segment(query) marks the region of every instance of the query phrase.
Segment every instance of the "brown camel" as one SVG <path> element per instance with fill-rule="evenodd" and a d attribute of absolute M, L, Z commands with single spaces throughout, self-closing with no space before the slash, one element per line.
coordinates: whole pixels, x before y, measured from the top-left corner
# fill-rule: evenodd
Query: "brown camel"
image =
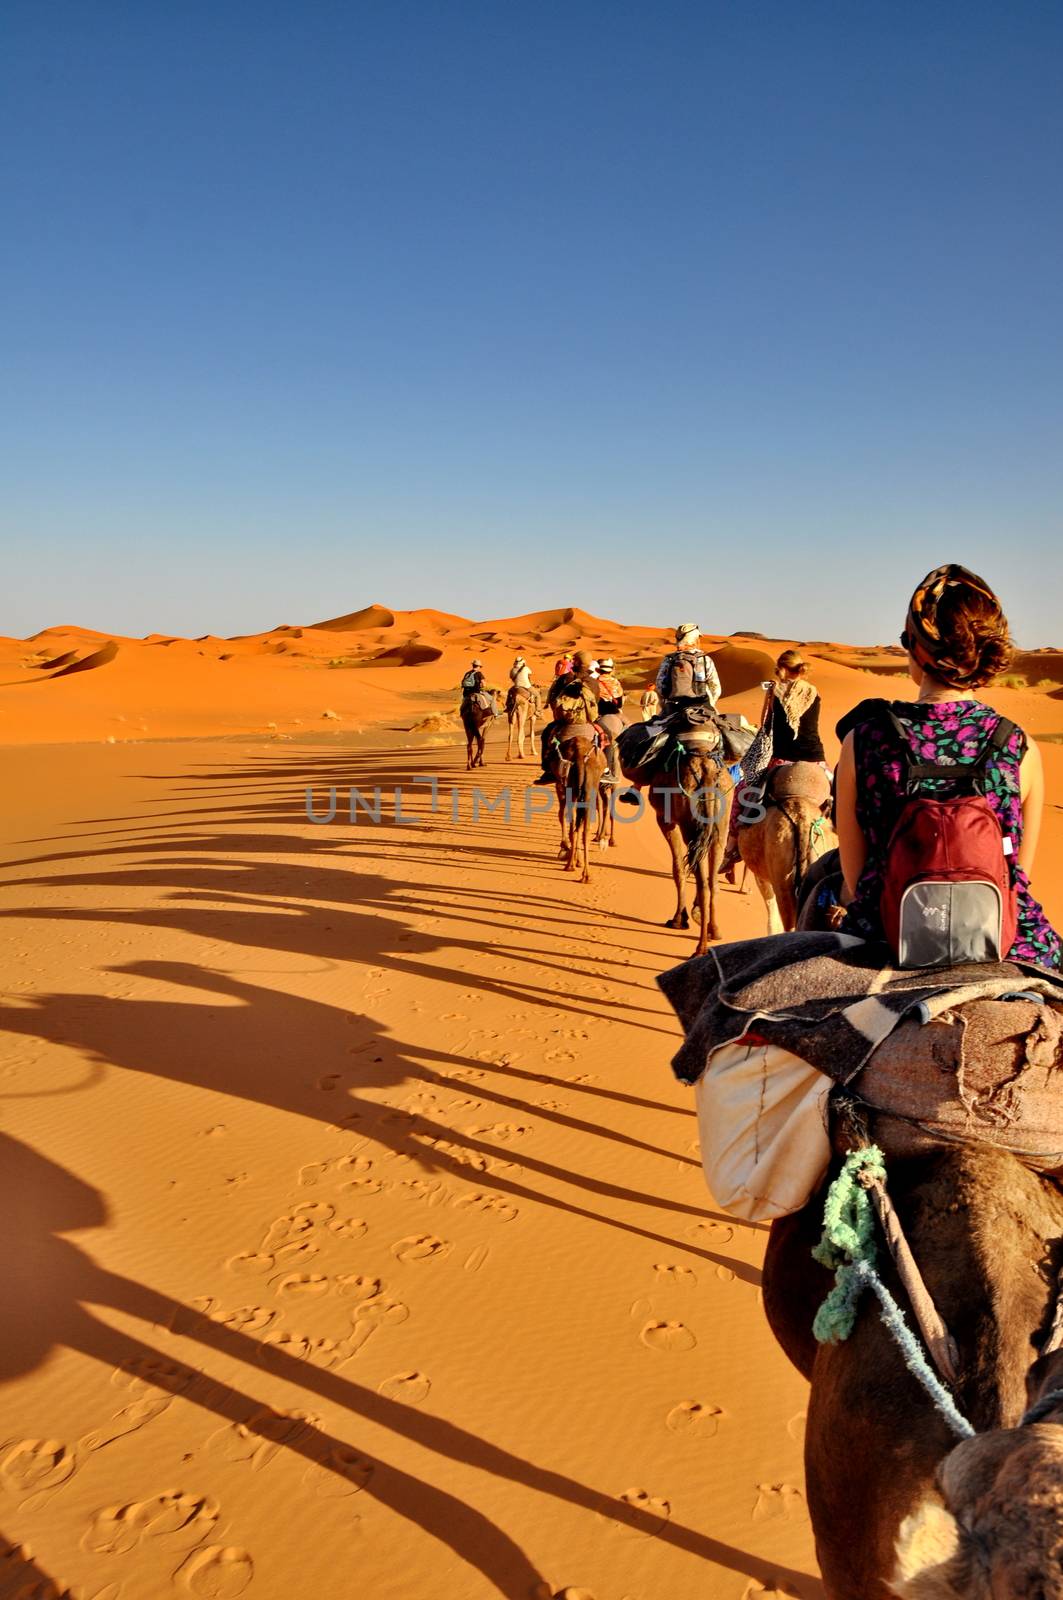
<path fill-rule="evenodd" d="M 725 847 L 733 788 L 733 782 L 718 745 L 701 749 L 690 736 L 685 736 L 686 747 L 673 772 L 651 779 L 647 792 L 659 827 L 670 848 L 677 900 L 676 911 L 665 925 L 676 929 L 689 929 L 690 919 L 686 901 L 689 876 L 695 880 L 699 933 L 695 954 L 705 955 L 710 940 L 720 939 L 715 906 L 716 878 Z"/>
<path fill-rule="evenodd" d="M 535 723 L 541 712 L 541 698 L 538 690 L 534 685 L 528 689 L 512 686 L 507 695 L 506 712 L 509 726 L 506 758 L 507 762 L 513 759 L 514 734 L 516 737 L 516 759 L 523 760 L 525 743 L 528 747 L 529 755 L 534 756 L 534 735 Z"/>
<path fill-rule="evenodd" d="M 486 689 L 463 699 L 460 710 L 460 714 L 467 741 L 467 770 L 485 765 L 484 753 L 487 728 L 494 718 L 495 697 L 493 692 Z"/>
<path fill-rule="evenodd" d="M 560 856 L 565 859 L 566 871 L 575 872 L 582 866 L 581 882 L 589 883 L 589 847 L 592 823 L 596 825 L 595 840 L 600 841 L 608 835 L 611 843 L 613 819 L 609 793 L 601 790 L 601 780 L 606 771 L 606 756 L 598 746 L 593 725 L 586 723 L 571 723 L 558 729 L 555 747 L 547 759 L 555 779 L 561 835 Z"/>
<path fill-rule="evenodd" d="M 753 873 L 766 905 L 769 935 L 796 928 L 801 885 L 812 863 L 829 850 L 837 847 L 837 837 L 816 803 L 793 795 L 769 802 L 762 820 L 737 828 L 737 843 L 741 859 Z"/>
<path fill-rule="evenodd" d="M 957 1405 L 979 1435 L 960 1445 L 906 1366 L 869 1290 L 861 1301 L 854 1331 L 846 1342 L 818 1345 L 811 1334 L 813 1315 L 833 1279 L 809 1258 L 822 1221 L 822 1192 L 805 1210 L 772 1225 L 763 1279 L 765 1309 L 775 1337 L 811 1385 L 805 1448 L 806 1493 L 828 1600 L 885 1600 L 891 1593 L 922 1600 L 1062 1600 L 1063 1582 L 1063 1404 L 1046 1421 L 1019 1427 L 1029 1396 L 1063 1380 L 1058 1357 L 1044 1357 L 1031 1371 L 1039 1342 L 1053 1321 L 1063 1223 L 1063 1194 L 1054 1182 L 1027 1169 L 1010 1153 L 985 1146 L 946 1146 L 890 1163 L 888 1189 L 932 1298 L 958 1345 Z M 879 1251 L 879 1269 L 911 1325 L 915 1325 L 885 1249 Z"/>

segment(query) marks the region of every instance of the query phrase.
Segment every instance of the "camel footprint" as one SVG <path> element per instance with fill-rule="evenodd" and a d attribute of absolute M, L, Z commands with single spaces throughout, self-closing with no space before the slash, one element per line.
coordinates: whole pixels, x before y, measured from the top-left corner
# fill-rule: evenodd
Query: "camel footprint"
<path fill-rule="evenodd" d="M 629 1537 L 653 1537 L 662 1531 L 670 1518 L 671 1508 L 668 1500 L 651 1496 L 647 1491 L 635 1488 L 626 1491 L 615 1499 L 602 1502 L 599 1507 L 599 1514 L 609 1522 L 614 1531 Z"/>
<path fill-rule="evenodd" d="M 799 1489 L 787 1483 L 767 1484 L 757 1484 L 757 1496 L 752 1515 L 754 1521 L 790 1516 L 803 1505 L 803 1497 Z"/>
<path fill-rule="evenodd" d="M 396 1400 L 409 1405 L 418 1405 L 426 1399 L 431 1389 L 431 1382 L 424 1373 L 417 1371 L 398 1373 L 378 1385 L 378 1393 L 387 1398 Z"/>
<path fill-rule="evenodd" d="M 672 1353 L 689 1351 L 697 1345 L 696 1335 L 682 1322 L 674 1321 L 655 1320 L 645 1324 L 640 1333 L 641 1342 L 653 1350 Z"/>
<path fill-rule="evenodd" d="M 178 1491 L 165 1492 L 149 1500 L 104 1508 L 97 1512 L 88 1525 L 81 1542 L 82 1549 L 97 1554 L 124 1554 L 132 1550 L 146 1537 L 163 1540 L 167 1547 L 185 1549 L 195 1548 L 215 1530 L 220 1510 L 218 1503 L 208 1497 Z"/>
<path fill-rule="evenodd" d="M 202 1600 L 234 1600 L 246 1590 L 254 1575 L 254 1563 L 250 1553 L 241 1547 L 229 1546 L 211 1546 L 190 1556 L 174 1575 L 174 1581 L 181 1588 Z"/>
<path fill-rule="evenodd" d="M 683 1400 L 670 1410 L 665 1419 L 666 1427 L 672 1432 L 698 1438 L 711 1438 L 717 1434 L 720 1421 L 724 1414 L 720 1407 L 694 1400 Z"/>
<path fill-rule="evenodd" d="M 336 1445 L 305 1469 L 302 1480 L 316 1495 L 326 1498 L 349 1497 L 364 1490 L 372 1478 L 375 1468 L 373 1463 L 353 1449 Z"/>
<path fill-rule="evenodd" d="M 696 1287 L 697 1279 L 693 1270 L 686 1265 L 670 1263 L 654 1263 L 655 1283 L 661 1287 L 674 1287 L 688 1289 Z"/>
<path fill-rule="evenodd" d="M 697 1242 L 711 1247 L 718 1248 L 731 1242 L 734 1236 L 734 1229 L 729 1225 L 709 1220 L 701 1220 L 687 1229 L 687 1236 Z"/>
<path fill-rule="evenodd" d="M 409 1235 L 391 1246 L 391 1253 L 402 1262 L 422 1262 L 442 1259 L 451 1252 L 452 1245 L 447 1241 L 432 1234 Z"/>
<path fill-rule="evenodd" d="M 217 1431 L 208 1438 L 207 1445 L 225 1460 L 234 1463 L 247 1463 L 253 1471 L 260 1471 L 284 1448 L 293 1447 L 321 1422 L 317 1416 L 297 1410 L 279 1411 L 266 1407 L 255 1412 L 246 1422 L 229 1425 Z"/>
<path fill-rule="evenodd" d="M 511 1221 L 519 1215 L 519 1209 L 501 1196 L 477 1191 L 473 1193 L 461 1195 L 452 1202 L 455 1210 L 471 1210 L 488 1215 L 501 1222 Z"/>

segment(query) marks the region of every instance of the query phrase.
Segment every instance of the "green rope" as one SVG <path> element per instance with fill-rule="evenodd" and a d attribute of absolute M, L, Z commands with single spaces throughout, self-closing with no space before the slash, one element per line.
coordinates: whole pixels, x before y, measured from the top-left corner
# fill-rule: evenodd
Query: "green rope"
<path fill-rule="evenodd" d="M 885 1164 L 881 1149 L 873 1145 L 850 1152 L 838 1176 L 830 1186 L 824 1208 L 824 1225 L 821 1240 L 812 1253 L 815 1261 L 836 1272 L 835 1285 L 817 1312 L 813 1328 L 816 1339 L 821 1342 L 840 1342 L 849 1338 L 855 1324 L 858 1301 L 867 1281 L 854 1265 L 860 1261 L 871 1267 L 877 1258 L 874 1237 L 875 1214 L 869 1193 L 859 1182 L 859 1174 L 865 1170 L 885 1181 Z"/>
<path fill-rule="evenodd" d="M 905 1364 L 957 1438 L 973 1438 L 975 1430 L 958 1410 L 951 1394 L 933 1373 L 916 1338 L 875 1267 L 876 1249 L 874 1241 L 875 1213 L 869 1191 L 859 1181 L 864 1171 L 885 1182 L 885 1162 L 881 1149 L 872 1145 L 850 1152 L 837 1178 L 831 1184 L 824 1207 L 824 1227 L 820 1242 L 812 1251 L 813 1259 L 836 1273 L 835 1285 L 818 1310 L 812 1329 L 818 1342 L 844 1342 L 851 1334 L 855 1324 L 858 1303 L 864 1288 L 870 1288 L 878 1298 L 883 1322 L 900 1349 Z"/>

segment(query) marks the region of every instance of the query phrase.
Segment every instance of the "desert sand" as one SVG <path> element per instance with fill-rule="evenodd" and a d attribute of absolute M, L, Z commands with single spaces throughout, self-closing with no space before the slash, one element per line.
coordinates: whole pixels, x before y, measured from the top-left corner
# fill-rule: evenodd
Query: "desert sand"
<path fill-rule="evenodd" d="M 569 1600 L 714 1600 L 821 1595 L 801 1486 L 805 1385 L 773 1345 L 757 1288 L 765 1229 L 723 1216 L 704 1189 L 689 1093 L 669 1073 L 679 1031 L 653 980 L 692 951 L 694 936 L 661 927 L 673 901 L 664 848 L 649 818 L 625 823 L 585 889 L 562 874 L 552 816 L 524 816 L 529 769 L 503 763 L 504 722 L 491 732 L 486 770 L 468 775 L 453 718 L 457 681 L 475 652 L 500 684 L 518 647 L 544 683 L 560 650 L 581 642 L 612 655 L 632 690 L 647 682 L 666 633 L 602 621 L 572 607 L 486 623 L 374 605 L 331 621 L 236 639 L 125 639 L 68 626 L 0 644 L 0 730 L 6 782 L 2 848 L 4 1199 L 0 1597 L 154 1600 L 170 1595 L 451 1600 L 568 1595 Z M 1061 922 L 1063 655 L 1045 650 L 1016 664 L 1023 681 L 987 697 L 1043 740 L 1050 799 L 1034 888 Z M 804 647 L 825 702 L 824 726 L 901 670 L 900 652 L 814 643 Z M 786 641 L 714 638 L 729 709 L 756 710 L 759 678 Z M 728 939 L 763 932 L 760 901 L 725 888 L 722 919 Z M 380 822 L 345 809 L 350 788 L 382 792 Z M 335 821 L 308 821 L 306 787 L 320 811 L 337 788 Z M 472 815 L 476 788 L 498 806 Z"/>

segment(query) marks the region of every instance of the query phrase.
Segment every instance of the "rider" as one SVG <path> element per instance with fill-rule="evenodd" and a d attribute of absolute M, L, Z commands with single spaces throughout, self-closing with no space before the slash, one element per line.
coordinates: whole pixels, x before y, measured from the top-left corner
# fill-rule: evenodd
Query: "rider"
<path fill-rule="evenodd" d="M 820 694 L 808 678 L 808 664 L 796 649 L 786 649 L 777 659 L 774 678 L 762 684 L 765 691 L 759 726 L 771 734 L 771 757 L 760 777 L 764 777 L 778 767 L 796 762 L 811 762 L 822 766 L 829 780 L 832 775 L 825 759 L 825 751 L 819 732 Z M 732 808 L 721 874 L 727 882 L 734 884 L 736 868 L 740 860 L 737 831 L 742 824 L 741 807 L 736 803 Z"/>
<path fill-rule="evenodd" d="M 552 786 L 556 780 L 548 768 L 548 753 L 550 743 L 561 727 L 582 721 L 597 725 L 598 709 L 597 684 L 591 674 L 593 658 L 585 651 L 575 653 L 571 670 L 556 677 L 548 693 L 548 704 L 555 717 L 543 730 L 541 736 L 541 756 L 543 772 L 533 782 L 540 786 Z M 557 705 L 562 696 L 567 703 L 563 708 Z M 607 773 L 602 781 L 608 784 L 612 780 Z M 576 706 L 577 701 L 581 702 L 581 707 Z"/>
<path fill-rule="evenodd" d="M 902 736 L 911 760 L 931 768 L 915 792 L 950 797 L 954 781 L 933 771 L 942 765 L 959 770 L 976 763 L 984 773 L 982 793 L 1002 829 L 1002 844 L 1012 888 L 1017 891 L 1017 935 L 1006 957 L 1058 971 L 1063 963 L 1063 944 L 1031 890 L 1030 878 L 1044 806 L 1044 771 L 1038 746 L 1022 729 L 1002 721 L 1001 715 L 978 694 L 1007 668 L 1011 650 L 1008 625 L 998 597 L 981 578 L 960 565 L 948 564 L 929 573 L 912 596 L 901 641 L 918 694 L 914 700 L 893 700 L 885 711 L 881 701 L 862 701 L 837 727 L 843 741 L 837 769 L 836 821 L 847 908 L 844 930 L 876 943 L 883 938 L 882 902 L 895 830 L 912 794 L 909 784 L 920 769 L 898 755 Z M 993 747 L 998 731 L 1004 743 Z"/>
<path fill-rule="evenodd" d="M 658 671 L 654 691 L 665 714 L 697 705 L 715 706 L 722 692 L 718 674 L 713 658 L 702 650 L 700 628 L 695 623 L 682 623 L 675 628 L 676 649 L 664 658 Z M 639 785 L 634 783 L 618 795 L 618 799 L 629 805 L 640 805 Z"/>
<path fill-rule="evenodd" d="M 625 723 L 622 711 L 625 695 L 622 685 L 614 673 L 614 663 L 611 657 L 600 658 L 596 688 L 598 699 L 598 715 L 600 724 L 605 730 L 610 740 L 607 752 L 609 771 L 614 783 L 620 777 L 617 739 L 624 729 Z"/>
<path fill-rule="evenodd" d="M 498 709 L 494 697 L 488 689 L 483 669 L 483 664 L 481 658 L 474 658 L 469 669 L 464 675 L 461 681 L 462 703 L 463 709 L 473 696 L 482 693 L 487 694 L 491 701 L 492 716 L 498 716 Z"/>
<path fill-rule="evenodd" d="M 623 688 L 619 680 L 614 674 L 614 663 L 612 658 L 607 656 L 600 659 L 597 683 L 598 699 L 598 711 L 600 715 L 621 715 L 625 696 Z"/>
<path fill-rule="evenodd" d="M 711 656 L 700 650 L 700 628 L 694 623 L 679 624 L 675 631 L 676 649 L 664 658 L 658 671 L 655 687 L 659 699 L 666 710 L 677 709 L 692 702 L 707 702 L 714 707 L 721 695 L 721 685 L 715 664 Z"/>
<path fill-rule="evenodd" d="M 556 659 L 554 667 L 554 676 L 555 680 L 559 678 L 572 673 L 574 669 L 574 658 L 569 652 Z"/>
<path fill-rule="evenodd" d="M 516 689 L 530 690 L 532 686 L 531 670 L 523 655 L 517 654 L 509 673 L 511 682 Z"/>

